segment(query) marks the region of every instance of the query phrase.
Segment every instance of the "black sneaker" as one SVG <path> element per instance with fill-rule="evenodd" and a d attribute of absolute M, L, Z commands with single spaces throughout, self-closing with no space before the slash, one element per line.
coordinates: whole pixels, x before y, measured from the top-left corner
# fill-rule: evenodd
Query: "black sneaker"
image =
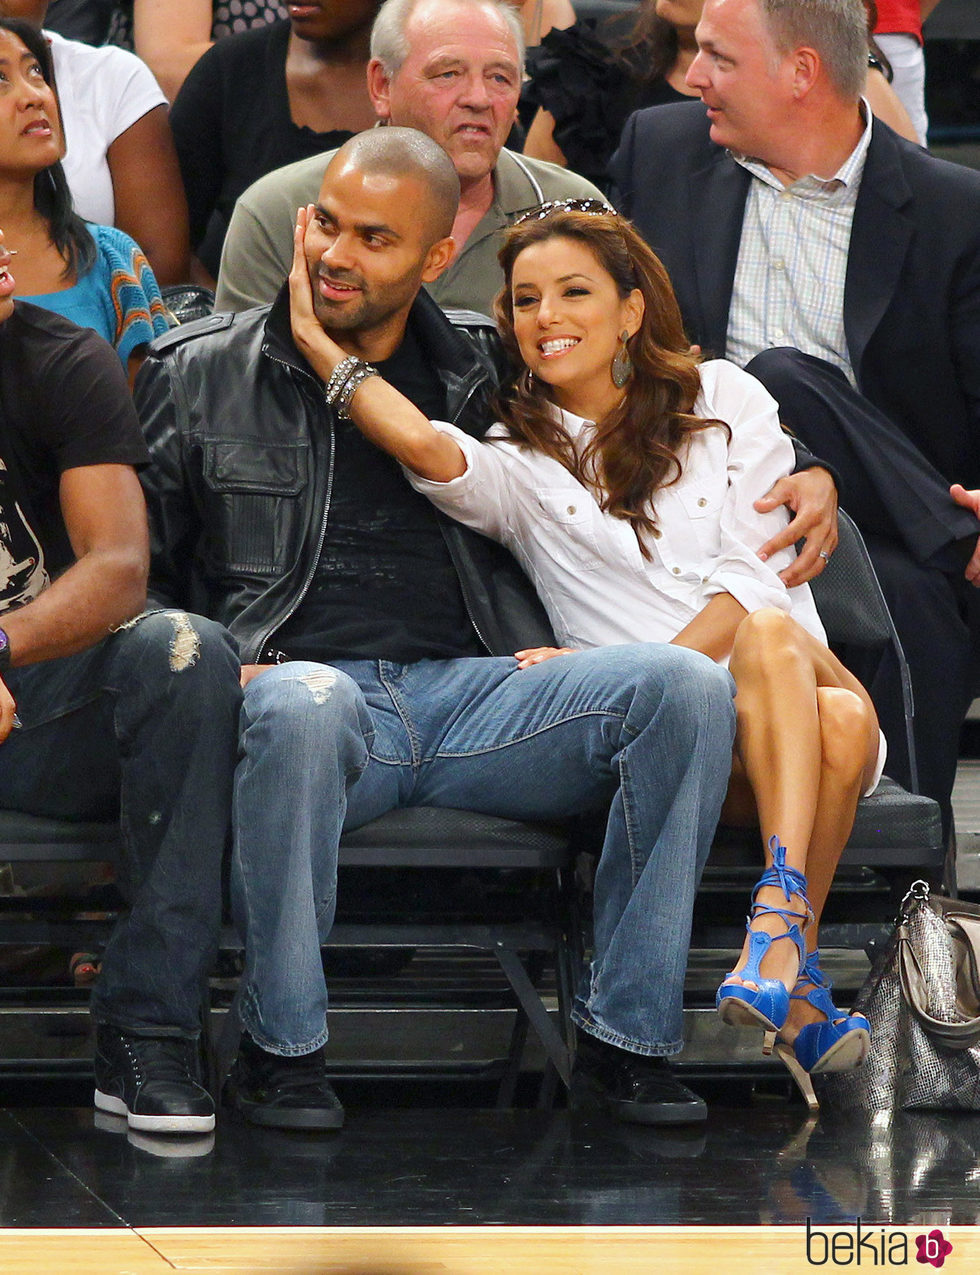
<path fill-rule="evenodd" d="M 308 1054 L 283 1057 L 264 1050 L 243 1033 L 238 1054 L 225 1085 L 224 1102 L 253 1124 L 282 1129 L 332 1130 L 342 1128 L 344 1121 L 344 1110 L 327 1079 L 322 1048 Z"/>
<path fill-rule="evenodd" d="M 96 1086 L 94 1101 L 98 1109 L 127 1118 L 129 1127 L 147 1132 L 173 1132 L 206 1133 L 215 1127 L 215 1110 L 211 1097 L 199 1082 L 198 1042 L 179 1037 L 159 1037 L 131 1035 L 101 1023 L 97 1030 L 95 1069 Z"/>
<path fill-rule="evenodd" d="M 678 1081 L 664 1058 L 641 1055 L 610 1045 L 584 1032 L 579 1032 L 577 1052 L 569 1095 L 569 1106 L 575 1110 L 603 1109 L 622 1121 L 648 1125 L 669 1125 L 699 1123 L 706 1120 L 707 1108 L 704 1101 Z"/>

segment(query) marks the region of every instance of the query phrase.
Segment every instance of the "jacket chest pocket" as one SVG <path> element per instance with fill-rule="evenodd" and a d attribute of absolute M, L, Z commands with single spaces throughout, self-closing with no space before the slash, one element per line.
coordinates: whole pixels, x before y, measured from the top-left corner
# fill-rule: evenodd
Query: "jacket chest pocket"
<path fill-rule="evenodd" d="M 549 555 L 560 565 L 576 571 L 597 569 L 602 565 L 601 550 L 596 529 L 596 520 L 601 516 L 596 506 L 580 488 L 540 488 L 535 490 L 535 497 L 542 516 L 541 526 L 537 537 Z"/>
<path fill-rule="evenodd" d="M 212 530 L 207 551 L 216 570 L 238 573 L 282 574 L 295 564 L 308 516 L 308 499 L 304 498 L 309 482 L 311 456 L 308 443 L 284 444 L 261 444 L 253 441 L 225 440 L 204 443 L 203 474 L 211 507 L 206 521 Z"/>

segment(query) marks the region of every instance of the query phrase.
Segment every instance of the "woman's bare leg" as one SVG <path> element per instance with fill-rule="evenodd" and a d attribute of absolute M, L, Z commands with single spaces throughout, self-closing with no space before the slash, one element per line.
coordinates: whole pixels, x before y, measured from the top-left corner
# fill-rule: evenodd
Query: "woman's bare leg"
<path fill-rule="evenodd" d="M 754 796 L 764 847 L 774 834 L 787 849 L 786 863 L 808 876 L 810 902 L 818 920 L 842 850 L 852 827 L 857 800 L 878 753 L 877 720 L 868 694 L 831 652 L 782 611 L 767 609 L 750 614 L 737 631 L 730 666 L 737 688 L 736 758 L 728 809 L 744 806 L 746 783 Z M 763 976 L 780 978 L 790 990 L 796 983 L 799 961 L 795 944 L 788 941 L 773 944 L 760 966 Z M 787 902 L 781 889 L 766 887 L 757 896 L 760 903 L 797 912 L 806 911 L 798 895 Z M 807 1021 L 819 1016 L 805 1002 L 793 1002 L 788 1039 Z M 758 916 L 752 928 L 776 935 L 786 934 L 786 923 L 770 914 Z M 813 923 L 806 932 L 808 950 L 816 946 L 817 926 Z M 743 968 L 749 952 L 747 939 L 734 971 Z"/>

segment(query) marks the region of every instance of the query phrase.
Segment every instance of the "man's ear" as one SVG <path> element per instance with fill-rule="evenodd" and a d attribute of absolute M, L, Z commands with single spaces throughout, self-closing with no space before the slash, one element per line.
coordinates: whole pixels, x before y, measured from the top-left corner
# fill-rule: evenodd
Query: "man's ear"
<path fill-rule="evenodd" d="M 422 281 L 427 283 L 435 280 L 450 264 L 456 252 L 456 245 L 453 237 L 446 237 L 437 241 L 428 251 L 422 273 Z"/>
<path fill-rule="evenodd" d="M 375 112 L 381 120 L 390 120 L 390 81 L 379 59 L 374 58 L 369 61 L 367 69 L 367 87 Z"/>
<path fill-rule="evenodd" d="M 820 56 L 815 50 L 805 46 L 801 46 L 793 52 L 793 93 L 795 98 L 802 98 L 806 96 L 815 84 L 823 68 Z"/>

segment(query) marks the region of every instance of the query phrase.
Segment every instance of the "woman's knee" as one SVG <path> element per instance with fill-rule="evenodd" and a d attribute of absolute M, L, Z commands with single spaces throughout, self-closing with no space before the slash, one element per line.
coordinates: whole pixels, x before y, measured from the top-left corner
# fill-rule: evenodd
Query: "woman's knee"
<path fill-rule="evenodd" d="M 841 687 L 818 687 L 817 695 L 823 765 L 846 782 L 852 782 L 862 775 L 868 760 L 872 737 L 877 738 L 873 712 L 857 692 Z"/>
<path fill-rule="evenodd" d="M 798 659 L 803 652 L 803 631 L 789 613 L 773 606 L 750 612 L 736 630 L 730 663 L 733 674 L 737 678 L 739 670 L 754 669 L 776 673 L 787 659 Z"/>

